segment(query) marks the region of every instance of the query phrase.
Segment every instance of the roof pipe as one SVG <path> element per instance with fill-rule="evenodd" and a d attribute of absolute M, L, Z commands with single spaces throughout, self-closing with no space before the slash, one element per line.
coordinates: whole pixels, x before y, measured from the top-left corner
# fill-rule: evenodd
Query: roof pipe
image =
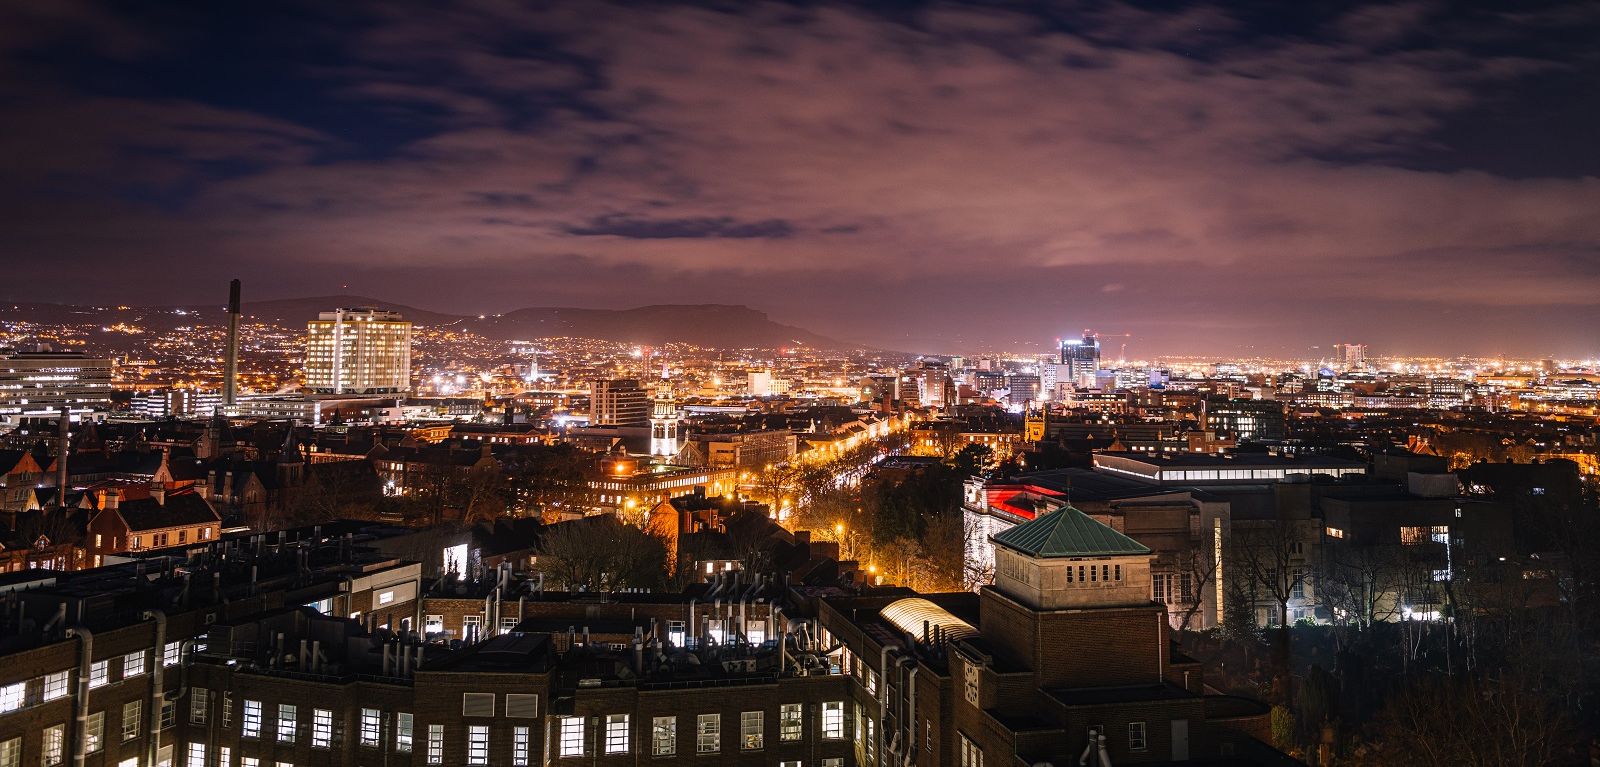
<path fill-rule="evenodd" d="M 79 667 L 78 671 L 73 758 L 73 764 L 77 767 L 83 767 L 88 752 L 87 733 L 87 722 L 89 711 L 91 672 L 93 661 L 93 634 L 87 627 L 75 626 L 66 630 L 66 636 L 79 638 Z"/>
<path fill-rule="evenodd" d="M 164 694 L 164 652 L 167 623 L 167 614 L 161 609 L 151 609 L 143 612 L 142 617 L 146 620 L 153 620 L 155 625 L 155 634 L 153 666 L 151 673 L 151 684 L 147 756 L 146 764 L 153 765 L 158 763 L 160 736 L 161 711 Z"/>

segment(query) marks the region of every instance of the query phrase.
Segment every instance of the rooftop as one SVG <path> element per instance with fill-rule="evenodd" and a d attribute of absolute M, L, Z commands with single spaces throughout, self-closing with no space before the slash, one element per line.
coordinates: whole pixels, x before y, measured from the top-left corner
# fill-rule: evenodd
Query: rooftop
<path fill-rule="evenodd" d="M 1152 550 L 1123 534 L 1091 518 L 1070 505 L 992 536 L 991 540 L 995 543 L 1034 557 L 1047 558 L 1096 556 L 1132 556 L 1149 554 Z"/>

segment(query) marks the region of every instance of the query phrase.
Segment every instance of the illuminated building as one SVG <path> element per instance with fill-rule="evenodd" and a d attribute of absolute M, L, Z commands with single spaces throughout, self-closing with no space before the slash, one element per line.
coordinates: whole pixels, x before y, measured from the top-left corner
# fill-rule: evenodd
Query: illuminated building
<path fill-rule="evenodd" d="M 590 405 L 591 411 L 590 424 L 595 425 L 626 426 L 645 426 L 650 423 L 651 399 L 649 392 L 641 386 L 636 379 L 599 379 L 590 382 Z"/>
<path fill-rule="evenodd" d="M 1016 373 L 1007 376 L 1006 381 L 1009 392 L 1008 397 L 1009 404 L 1015 408 L 1025 407 L 1029 403 L 1035 403 L 1040 401 L 1040 376 L 1033 374 Z"/>
<path fill-rule="evenodd" d="M 771 396 L 774 392 L 774 381 L 771 371 L 750 371 L 747 375 L 746 391 L 750 396 L 759 397 Z"/>
<path fill-rule="evenodd" d="M 1218 433 L 1231 435 L 1242 440 L 1276 440 L 1285 438 L 1288 432 L 1283 403 L 1273 400 L 1208 399 L 1202 402 L 1202 421 L 1207 429 Z"/>
<path fill-rule="evenodd" d="M 1335 355 L 1344 370 L 1365 370 L 1367 365 L 1366 360 L 1367 344 L 1358 344 L 1342 343 L 1334 345 Z"/>
<path fill-rule="evenodd" d="M 1293 763 L 1260 742 L 1269 736 L 1269 706 L 1252 699 L 1217 694 L 1206 685 L 1201 664 L 1173 651 L 1166 605 L 1151 599 L 1151 549 L 1068 506 L 992 536 L 997 562 L 995 582 L 972 594 L 903 594 L 823 599 L 817 613 L 823 644 L 843 646 L 843 671 L 856 679 L 849 704 L 858 765 L 908 764 L 953 765 L 1188 763 L 1244 765 Z"/>
<path fill-rule="evenodd" d="M 653 456 L 670 457 L 676 455 L 680 447 L 679 431 L 682 420 L 672 397 L 670 383 L 663 381 L 654 400 L 650 422 L 651 434 L 650 451 Z"/>
<path fill-rule="evenodd" d="M 1086 388 L 1094 386 L 1094 375 L 1099 369 L 1101 349 L 1098 337 L 1092 333 L 1086 332 L 1082 339 L 1069 339 L 1061 343 L 1060 352 L 1060 364 L 1067 366 L 1065 378 L 1057 373 L 1057 384 L 1069 383 Z"/>
<path fill-rule="evenodd" d="M 112 384 L 113 361 L 105 358 L 94 358 L 78 352 L 59 352 L 46 350 L 24 351 L 6 348 L 0 350 L 0 423 L 15 424 L 23 417 L 55 417 L 64 406 L 77 417 L 109 410 Z"/>
<path fill-rule="evenodd" d="M 919 363 L 919 367 L 913 374 L 917 382 L 918 397 L 922 406 L 932 409 L 943 409 L 954 403 L 954 387 L 948 374 L 948 369 L 943 363 L 923 360 Z"/>
<path fill-rule="evenodd" d="M 320 394 L 389 394 L 404 393 L 410 390 L 412 324 L 398 313 L 370 308 L 341 309 L 321 313 L 318 319 L 308 322 L 305 367 L 305 385 L 310 392 Z"/>
<path fill-rule="evenodd" d="M 1224 484 L 1282 482 L 1300 475 L 1320 474 L 1337 478 L 1347 475 L 1367 474 L 1367 464 L 1360 462 L 1326 456 L 1285 457 L 1266 454 L 1242 454 L 1216 455 L 1201 453 L 1180 453 L 1153 455 L 1110 451 L 1094 453 L 1093 459 L 1094 469 L 1153 484 Z"/>
<path fill-rule="evenodd" d="M 165 389 L 157 391 L 136 393 L 132 398 L 131 407 L 132 411 L 143 417 L 153 419 L 181 418 L 212 415 L 224 402 L 224 395 L 218 392 L 187 389 Z"/>

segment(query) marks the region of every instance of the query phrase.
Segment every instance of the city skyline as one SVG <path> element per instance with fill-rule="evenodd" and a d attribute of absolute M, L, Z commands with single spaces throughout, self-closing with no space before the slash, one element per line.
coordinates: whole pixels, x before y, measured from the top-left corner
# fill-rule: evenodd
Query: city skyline
<path fill-rule="evenodd" d="M 1034 6 L 827 4 L 522 9 L 485 2 L 456 4 L 426 19 L 374 6 L 286 6 L 242 12 L 202 5 L 131 9 L 89 3 L 5 9 L 0 88 L 18 107 L 0 142 L 19 163 L 0 185 L 12 277 L 0 300 L 220 305 L 216 286 L 238 275 L 253 298 L 357 294 L 446 312 L 481 313 L 527 306 L 627 307 L 666 303 L 742 303 L 823 335 L 901 351 L 968 352 L 1093 328 L 1130 335 L 1130 354 L 1280 354 L 1357 338 L 1378 353 L 1592 357 L 1600 271 L 1595 104 L 1580 95 L 1600 65 L 1587 47 L 1600 21 L 1592 5 L 1552 2 L 1466 10 L 1437 4 L 1347 5 L 1315 11 L 1200 8 L 1173 12 L 1112 3 L 1076 11 Z M 60 280 L 62 268 L 97 279 Z"/>

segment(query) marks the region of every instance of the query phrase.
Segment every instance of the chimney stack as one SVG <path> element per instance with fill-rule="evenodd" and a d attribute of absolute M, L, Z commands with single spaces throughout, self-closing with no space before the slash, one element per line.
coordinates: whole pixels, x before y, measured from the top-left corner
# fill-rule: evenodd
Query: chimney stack
<path fill-rule="evenodd" d="M 235 279 L 230 282 L 230 291 L 228 307 L 228 322 L 224 378 L 223 403 L 230 408 L 236 404 L 237 390 L 237 371 L 239 342 L 238 337 L 238 328 L 241 309 L 240 294 L 241 285 L 240 280 Z"/>
<path fill-rule="evenodd" d="M 57 486 L 56 503 L 58 507 L 65 508 L 69 479 L 68 459 L 71 451 L 70 438 L 70 406 L 63 404 L 58 426 Z"/>

